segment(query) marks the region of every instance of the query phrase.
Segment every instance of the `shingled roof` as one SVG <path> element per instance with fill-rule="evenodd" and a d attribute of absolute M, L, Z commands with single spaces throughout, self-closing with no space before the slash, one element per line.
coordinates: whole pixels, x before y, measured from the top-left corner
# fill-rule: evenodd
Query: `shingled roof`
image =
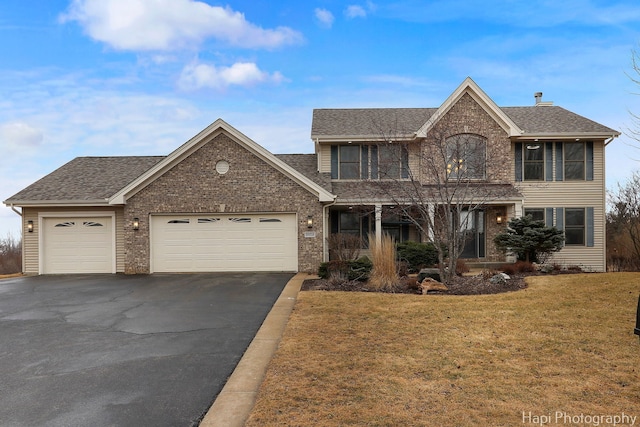
<path fill-rule="evenodd" d="M 378 138 L 382 136 L 404 135 L 411 136 L 420 129 L 437 110 L 437 108 L 375 108 L 371 109 L 317 109 L 313 111 L 313 117 L 311 138 Z M 528 134 L 552 134 L 557 135 L 568 134 L 572 135 L 589 134 L 618 135 L 617 131 L 558 106 L 544 106 L 500 107 L 502 111 L 512 119 L 514 123 Z"/>
<path fill-rule="evenodd" d="M 331 192 L 332 185 L 330 175 L 329 173 L 322 173 L 318 172 L 317 161 L 317 154 L 276 154 L 275 156 L 286 163 L 293 168 L 326 190 Z"/>
<path fill-rule="evenodd" d="M 74 159 L 6 200 L 6 204 L 16 203 L 43 202 L 90 202 L 94 203 L 106 200 L 165 157 L 163 156 L 133 156 L 129 157 L 79 157 Z"/>

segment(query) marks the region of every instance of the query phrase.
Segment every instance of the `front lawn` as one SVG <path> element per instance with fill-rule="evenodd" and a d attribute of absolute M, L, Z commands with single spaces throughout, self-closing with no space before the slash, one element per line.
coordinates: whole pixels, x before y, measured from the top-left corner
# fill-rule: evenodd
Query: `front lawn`
<path fill-rule="evenodd" d="M 500 426 L 533 425 L 549 414 L 552 426 L 557 414 L 565 414 L 558 425 L 579 419 L 565 417 L 621 415 L 637 416 L 636 425 L 640 424 L 640 341 L 633 333 L 640 283 L 640 273 L 609 273 L 529 277 L 528 288 L 520 291 L 491 295 L 468 296 L 422 295 L 314 291 L 301 292 L 279 348 L 269 367 L 247 426 L 472 426 L 483 425 Z"/>

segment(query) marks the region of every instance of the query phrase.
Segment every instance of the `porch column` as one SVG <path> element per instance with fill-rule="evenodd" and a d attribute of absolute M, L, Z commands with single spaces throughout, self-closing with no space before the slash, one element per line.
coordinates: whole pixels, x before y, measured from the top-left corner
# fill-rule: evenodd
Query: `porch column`
<path fill-rule="evenodd" d="M 380 204 L 375 204 L 375 233 L 376 243 L 380 244 L 381 243 L 382 231 L 382 221 L 381 223 L 382 215 L 382 205 Z"/>

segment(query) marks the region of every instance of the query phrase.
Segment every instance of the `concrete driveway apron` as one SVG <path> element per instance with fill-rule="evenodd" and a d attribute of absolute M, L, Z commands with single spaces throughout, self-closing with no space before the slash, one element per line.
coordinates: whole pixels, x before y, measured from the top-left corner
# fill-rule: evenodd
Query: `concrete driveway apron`
<path fill-rule="evenodd" d="M 0 281 L 0 425 L 5 426 L 195 426 L 220 391 L 285 285 L 293 275 L 285 273 L 203 274 L 133 276 L 115 275 L 49 276 L 25 277 Z"/>

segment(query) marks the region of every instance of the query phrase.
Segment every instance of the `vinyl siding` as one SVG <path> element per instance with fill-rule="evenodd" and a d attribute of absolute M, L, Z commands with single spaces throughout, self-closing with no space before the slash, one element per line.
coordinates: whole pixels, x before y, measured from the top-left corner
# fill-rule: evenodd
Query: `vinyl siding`
<path fill-rule="evenodd" d="M 605 271 L 606 266 L 605 247 L 605 195 L 604 172 L 604 147 L 602 141 L 595 141 L 594 146 L 594 181 L 561 181 L 515 182 L 516 186 L 524 196 L 524 208 L 554 208 L 554 217 L 557 213 L 556 208 L 579 208 L 594 207 L 594 246 L 567 246 L 553 256 L 552 261 L 565 266 L 576 265 L 580 266 L 586 270 L 599 271 Z M 515 176 L 515 162 L 512 163 L 513 176 Z M 556 222 L 558 218 L 554 218 L 554 226 Z"/>
<path fill-rule="evenodd" d="M 43 208 L 23 208 L 23 234 L 24 238 L 23 247 L 23 272 L 26 274 L 39 274 L 39 244 L 40 226 L 38 218 L 41 212 L 60 214 L 62 217 L 66 213 L 72 213 L 81 212 L 85 213 L 96 212 L 115 212 L 116 250 L 116 272 L 124 272 L 124 259 L 125 255 L 124 244 L 124 211 L 122 207 L 98 207 L 94 208 L 88 207 L 66 208 L 47 207 Z M 31 234 L 26 231 L 27 221 L 32 220 L 34 224 L 34 230 Z"/>
<path fill-rule="evenodd" d="M 319 166 L 320 164 L 320 173 L 331 173 L 331 145 L 320 145 L 319 148 L 318 154 L 320 157 Z"/>

